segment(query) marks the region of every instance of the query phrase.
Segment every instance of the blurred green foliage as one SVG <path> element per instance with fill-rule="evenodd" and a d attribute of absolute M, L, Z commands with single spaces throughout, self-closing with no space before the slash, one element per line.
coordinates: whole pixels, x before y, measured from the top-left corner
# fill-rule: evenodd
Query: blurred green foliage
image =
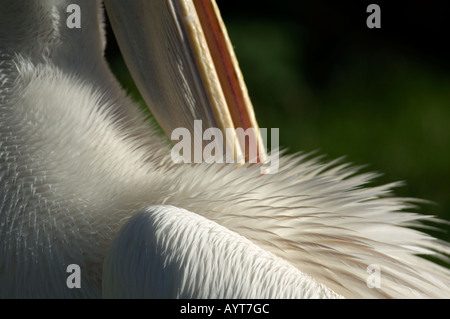
<path fill-rule="evenodd" d="M 443 31 L 437 26 L 430 30 L 430 25 L 404 25 L 382 20 L 382 30 L 371 30 L 365 27 L 366 12 L 360 3 L 358 13 L 354 9 L 346 11 L 330 1 L 321 1 L 322 6 L 301 2 L 296 6 L 286 0 L 272 1 L 219 2 L 223 15 L 252 99 L 260 127 L 280 127 L 280 144 L 292 152 L 320 150 L 329 160 L 346 155 L 346 160 L 358 165 L 369 164 L 361 171 L 375 171 L 384 173 L 373 184 L 404 180 L 406 185 L 395 190 L 397 195 L 427 199 L 437 204 L 421 206 L 420 212 L 434 215 L 450 221 L 450 68 L 440 47 L 433 48 L 425 45 L 433 42 L 423 34 L 410 34 L 424 29 L 432 34 Z M 113 55 L 109 58 L 114 71 L 133 95 L 140 98 L 119 56 Z M 435 233 L 434 235 L 450 241 L 450 233 Z M 429 12 L 430 22 L 436 17 Z M 310 8 L 312 17 L 304 12 Z"/>

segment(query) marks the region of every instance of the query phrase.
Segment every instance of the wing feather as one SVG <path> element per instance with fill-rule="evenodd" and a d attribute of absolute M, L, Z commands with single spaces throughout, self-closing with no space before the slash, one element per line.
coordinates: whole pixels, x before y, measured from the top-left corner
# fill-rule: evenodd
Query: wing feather
<path fill-rule="evenodd" d="M 280 298 L 339 298 L 340 296 L 272 253 L 265 251 L 245 238 L 215 223 L 187 210 L 171 206 L 160 205 L 149 207 L 133 216 L 121 229 L 115 238 L 104 263 L 103 276 L 103 296 L 107 298 Z"/>

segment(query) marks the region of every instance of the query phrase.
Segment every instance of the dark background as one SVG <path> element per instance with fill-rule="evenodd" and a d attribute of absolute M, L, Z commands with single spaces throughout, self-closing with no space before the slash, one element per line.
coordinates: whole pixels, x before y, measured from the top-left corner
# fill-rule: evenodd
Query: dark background
<path fill-rule="evenodd" d="M 450 5 L 436 1 L 423 1 L 419 3 L 408 1 L 341 1 L 311 0 L 307 1 L 279 0 L 217 0 L 233 44 L 252 99 L 260 128 L 280 127 L 280 144 L 292 152 L 319 150 L 318 154 L 326 154 L 326 159 L 346 156 L 345 160 L 360 165 L 368 165 L 361 171 L 375 171 L 384 173 L 372 185 L 401 180 L 407 183 L 396 190 L 396 195 L 426 199 L 436 203 L 422 206 L 418 211 L 450 220 L 450 51 L 449 47 L 450 23 Z M 107 56 L 114 71 L 135 99 L 140 99 L 124 66 L 112 37 L 109 37 Z M 367 7 L 371 2 L 381 6 L 381 29 L 370 29 L 366 27 Z M 446 226 L 447 232 L 433 234 L 450 241 L 450 227 Z"/>

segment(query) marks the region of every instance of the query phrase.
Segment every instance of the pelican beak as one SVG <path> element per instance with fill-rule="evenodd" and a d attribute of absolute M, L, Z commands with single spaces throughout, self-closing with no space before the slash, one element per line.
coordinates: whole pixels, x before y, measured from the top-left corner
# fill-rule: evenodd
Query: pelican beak
<path fill-rule="evenodd" d="M 234 158 L 245 157 L 246 162 L 255 158 L 249 158 L 249 148 L 253 145 L 257 145 L 257 161 L 264 162 L 266 155 L 264 146 L 255 117 L 252 105 L 232 46 L 215 0 L 136 0 L 132 1 L 114 0 L 105 0 L 105 6 L 116 38 L 127 66 L 141 94 L 154 116 L 169 137 L 176 128 L 185 128 L 194 133 L 194 120 L 201 120 L 203 129 L 218 128 L 228 138 L 224 142 L 225 151 L 233 150 Z M 235 134 L 238 127 L 247 132 L 248 140 L 240 138 Z M 254 129 L 246 131 L 249 127 Z"/>

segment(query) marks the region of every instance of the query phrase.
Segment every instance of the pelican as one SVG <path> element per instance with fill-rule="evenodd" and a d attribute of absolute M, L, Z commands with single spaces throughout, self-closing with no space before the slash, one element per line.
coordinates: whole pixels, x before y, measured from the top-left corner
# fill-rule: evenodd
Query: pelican
<path fill-rule="evenodd" d="M 175 163 L 171 155 L 174 146 L 151 125 L 138 105 L 127 95 L 109 69 L 103 55 L 105 44 L 103 7 L 99 1 L 85 0 L 0 0 L 0 297 L 7 298 L 395 298 L 450 298 L 450 270 L 422 257 L 423 255 L 445 259 L 450 253 L 449 245 L 419 230 L 425 221 L 440 222 L 434 217 L 407 212 L 417 201 L 395 197 L 391 190 L 397 183 L 375 187 L 365 186 L 376 174 L 357 174 L 357 169 L 339 161 L 324 162 L 307 154 L 280 156 L 278 172 L 260 172 L 271 155 L 258 147 L 258 163 Z M 243 80 L 217 7 L 213 0 L 179 0 L 131 1 L 105 0 L 104 5 L 129 70 L 153 115 L 169 137 L 176 127 L 194 131 L 194 120 L 202 120 L 206 128 L 258 128 Z M 80 285 L 73 287 L 68 284 L 70 265 L 78 265 Z M 250 162 L 245 146 L 238 143 L 224 146 L 243 156 Z M 260 147 L 263 142 L 259 133 L 248 137 Z"/>

